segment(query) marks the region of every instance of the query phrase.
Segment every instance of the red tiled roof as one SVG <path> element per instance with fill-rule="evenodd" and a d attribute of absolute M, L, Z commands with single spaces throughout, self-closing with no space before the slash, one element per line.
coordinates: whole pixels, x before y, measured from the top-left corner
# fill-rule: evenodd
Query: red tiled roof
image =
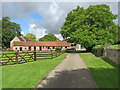
<path fill-rule="evenodd" d="M 16 46 L 71 46 L 71 44 L 66 42 L 67 41 L 63 41 L 57 42 L 59 41 L 43 41 L 29 42 L 20 41 L 17 41 L 13 42 L 13 45 Z"/>
<path fill-rule="evenodd" d="M 57 38 L 56 41 L 61 41 L 61 40 Z"/>
<path fill-rule="evenodd" d="M 25 41 L 26 39 L 27 42 L 32 40 L 29 40 L 31 39 L 21 36 L 17 38 L 21 39 L 19 40 L 21 41 Z"/>
<path fill-rule="evenodd" d="M 31 41 L 29 38 L 25 37 L 23 37 L 27 40 L 25 41 Z"/>

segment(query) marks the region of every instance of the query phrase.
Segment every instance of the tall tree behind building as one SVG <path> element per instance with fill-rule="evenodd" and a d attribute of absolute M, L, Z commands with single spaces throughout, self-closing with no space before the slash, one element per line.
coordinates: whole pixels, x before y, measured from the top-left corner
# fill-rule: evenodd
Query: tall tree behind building
<path fill-rule="evenodd" d="M 24 36 L 30 39 L 32 41 L 36 41 L 36 36 L 32 33 L 28 33 Z"/>
<path fill-rule="evenodd" d="M 10 41 L 16 36 L 20 36 L 21 35 L 21 31 L 22 31 L 19 24 L 15 23 L 16 22 L 11 22 L 9 17 L 2 17 L 2 20 L 0 20 L 0 23 L 2 23 L 2 48 L 9 48 L 10 46 Z"/>
<path fill-rule="evenodd" d="M 43 37 L 38 40 L 40 41 L 56 41 L 57 39 L 55 35 L 51 33 L 49 33 Z"/>

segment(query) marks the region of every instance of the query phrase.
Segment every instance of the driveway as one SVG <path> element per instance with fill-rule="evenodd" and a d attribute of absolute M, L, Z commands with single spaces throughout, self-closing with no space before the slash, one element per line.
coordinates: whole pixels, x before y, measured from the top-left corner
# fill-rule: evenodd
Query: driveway
<path fill-rule="evenodd" d="M 79 54 L 75 53 L 70 53 L 57 67 L 48 74 L 48 76 L 37 85 L 36 88 L 97 88 L 97 87 L 91 75 L 89 70 L 83 61 L 80 57 Z"/>

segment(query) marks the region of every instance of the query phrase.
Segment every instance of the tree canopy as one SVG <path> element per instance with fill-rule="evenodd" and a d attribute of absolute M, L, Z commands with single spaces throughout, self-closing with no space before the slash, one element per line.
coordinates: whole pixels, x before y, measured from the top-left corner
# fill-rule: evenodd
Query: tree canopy
<path fill-rule="evenodd" d="M 56 39 L 57 39 L 55 35 L 51 33 L 48 34 L 43 37 L 38 40 L 40 41 L 56 41 Z"/>
<path fill-rule="evenodd" d="M 9 17 L 2 17 L 2 20 L 0 20 L 0 23 L 2 23 L 2 26 L 1 25 L 0 28 L 2 27 L 2 44 L 2 48 L 6 48 L 4 47 L 9 48 L 10 46 L 10 41 L 16 36 L 20 36 L 21 34 L 21 30 L 20 25 L 15 23 L 16 22 L 11 22 Z"/>
<path fill-rule="evenodd" d="M 65 19 L 64 25 L 61 27 L 61 31 L 60 32 L 64 39 L 67 39 L 65 38 L 70 37 L 69 42 L 82 44 L 88 51 L 91 51 L 91 48 L 96 45 L 102 45 L 106 43 L 110 43 L 113 44 L 118 41 L 118 37 L 116 33 L 118 33 L 117 27 L 113 20 L 117 18 L 117 15 L 112 14 L 112 13 L 109 6 L 105 4 L 100 4 L 102 5 L 91 5 L 86 9 L 85 9 L 82 7 L 77 6 L 77 7 L 78 8 L 74 9 L 68 13 L 66 18 Z"/>
<path fill-rule="evenodd" d="M 30 39 L 32 41 L 36 41 L 36 36 L 32 33 L 28 33 L 24 36 Z"/>

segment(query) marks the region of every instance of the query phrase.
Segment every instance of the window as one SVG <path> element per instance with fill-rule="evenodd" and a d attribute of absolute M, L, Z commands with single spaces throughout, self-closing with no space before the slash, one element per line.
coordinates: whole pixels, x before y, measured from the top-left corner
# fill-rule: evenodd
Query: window
<path fill-rule="evenodd" d="M 55 46 L 53 46 L 53 49 L 55 49 Z"/>
<path fill-rule="evenodd" d="M 26 47 L 25 49 L 27 49 Z"/>
<path fill-rule="evenodd" d="M 64 47 L 67 48 L 67 46 Z"/>
<path fill-rule="evenodd" d="M 44 50 L 44 45 L 43 48 Z"/>
<path fill-rule="evenodd" d="M 62 49 L 62 46 L 61 47 Z"/>
<path fill-rule="evenodd" d="M 46 47 L 47 49 L 47 46 Z"/>
<path fill-rule="evenodd" d="M 15 48 L 16 50 L 18 49 L 16 48 Z"/>

